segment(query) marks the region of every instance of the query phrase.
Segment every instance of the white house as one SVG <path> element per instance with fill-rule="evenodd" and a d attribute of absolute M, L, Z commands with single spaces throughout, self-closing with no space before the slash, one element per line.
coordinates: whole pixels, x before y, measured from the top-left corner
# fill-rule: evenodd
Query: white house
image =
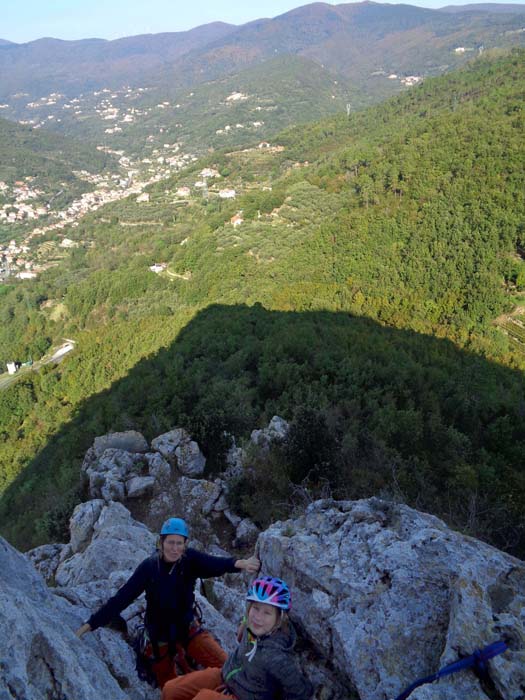
<path fill-rule="evenodd" d="M 65 248 L 69 248 L 78 247 L 78 243 L 66 237 L 66 238 L 63 239 L 59 245 L 60 247 Z"/>
<path fill-rule="evenodd" d="M 240 101 L 248 99 L 248 96 L 240 92 L 232 92 L 226 99 L 227 102 L 233 102 Z"/>
<path fill-rule="evenodd" d="M 236 197 L 236 193 L 235 189 L 221 189 L 218 194 L 220 198 L 224 199 L 228 199 L 230 198 L 232 199 Z"/>
<path fill-rule="evenodd" d="M 166 269 L 167 265 L 166 263 L 157 263 L 149 267 L 150 271 L 154 272 L 154 273 L 158 274 Z"/>
<path fill-rule="evenodd" d="M 200 173 L 201 177 L 206 178 L 212 178 L 217 177 L 219 176 L 219 172 L 215 169 L 211 168 L 204 168 Z"/>

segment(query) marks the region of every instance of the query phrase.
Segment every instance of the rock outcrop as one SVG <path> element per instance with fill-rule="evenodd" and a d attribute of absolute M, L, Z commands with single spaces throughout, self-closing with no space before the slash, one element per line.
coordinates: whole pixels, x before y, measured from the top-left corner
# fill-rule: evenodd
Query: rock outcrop
<path fill-rule="evenodd" d="M 79 698 L 83 700 L 99 700 L 104 697 L 113 700 L 152 700 L 159 695 L 137 678 L 131 648 L 114 632 L 105 629 L 87 641 L 77 639 L 73 632 L 82 622 L 86 610 L 53 593 L 26 558 L 0 539 L 0 568 L 1 572 L 0 599 L 0 696 L 3 700 L 57 700 Z"/>
<path fill-rule="evenodd" d="M 176 465 L 182 474 L 193 477 L 200 476 L 204 471 L 206 461 L 197 443 L 191 440 L 191 438 L 185 430 L 181 428 L 177 428 L 156 438 L 152 442 L 152 448 L 160 453 L 172 464 Z"/>
<path fill-rule="evenodd" d="M 270 447 L 271 443 L 281 441 L 285 438 L 289 430 L 289 424 L 282 418 L 278 416 L 273 416 L 267 428 L 252 431 L 250 438 L 250 441 L 261 448 L 266 449 Z"/>
<path fill-rule="evenodd" d="M 490 662 L 493 690 L 483 689 L 472 672 L 457 674 L 412 693 L 413 700 L 443 700 L 453 698 L 484 700 L 523 700 L 525 696 L 525 567 L 524 563 L 478 541 L 453 532 L 439 519 L 413 510 L 406 506 L 371 499 L 357 502 L 318 501 L 309 506 L 303 517 L 274 525 L 259 536 L 258 551 L 266 569 L 290 582 L 294 592 L 293 602 L 295 614 L 306 636 L 362 700 L 382 700 L 395 697 L 414 680 L 438 670 L 443 665 L 503 637 L 509 640 L 510 649 Z"/>
<path fill-rule="evenodd" d="M 134 516 L 156 531 L 163 520 L 176 512 L 190 523 L 201 542 L 220 544 L 213 533 L 216 528 L 208 523 L 221 519 L 235 530 L 240 528 L 238 533 L 232 537 L 238 547 L 255 543 L 258 531 L 254 524 L 233 514 L 228 508 L 226 497 L 228 482 L 219 478 L 212 482 L 201 478 L 205 465 L 205 459 L 198 446 L 183 428 L 176 428 L 153 439 L 150 448 L 142 435 L 135 431 L 111 434 L 97 438 L 86 454 L 82 466 L 81 473 L 92 503 L 97 503 L 98 508 L 105 503 L 119 502 L 125 504 Z M 281 420 L 274 416 L 268 430 L 274 438 Z M 238 468 L 242 470 L 243 451 L 239 449 Z M 72 531 L 72 543 L 74 547 L 78 535 Z M 91 517 L 88 513 L 83 511 L 82 518 Z M 265 435 L 267 431 L 257 431 Z"/>

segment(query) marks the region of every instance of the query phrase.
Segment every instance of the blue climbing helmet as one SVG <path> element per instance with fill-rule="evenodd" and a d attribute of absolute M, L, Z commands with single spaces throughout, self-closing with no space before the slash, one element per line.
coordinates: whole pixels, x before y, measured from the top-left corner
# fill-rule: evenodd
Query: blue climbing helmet
<path fill-rule="evenodd" d="M 180 518 L 172 517 L 165 521 L 162 526 L 160 533 L 161 536 L 174 535 L 179 535 L 188 538 L 189 536 L 189 530 L 187 525 L 185 521 Z"/>
<path fill-rule="evenodd" d="M 253 581 L 248 590 L 246 598 L 247 601 L 263 603 L 274 606 L 286 611 L 290 609 L 291 605 L 291 594 L 287 584 L 282 579 L 269 576 L 262 576 Z"/>

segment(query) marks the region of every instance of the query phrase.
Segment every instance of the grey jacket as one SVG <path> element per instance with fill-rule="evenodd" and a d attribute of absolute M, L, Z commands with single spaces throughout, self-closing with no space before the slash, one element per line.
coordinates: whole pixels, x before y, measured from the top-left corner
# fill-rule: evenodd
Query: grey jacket
<path fill-rule="evenodd" d="M 256 648 L 253 652 L 255 644 L 249 641 L 247 629 L 244 630 L 239 646 L 228 658 L 223 667 L 222 675 L 227 688 L 240 700 L 310 700 L 313 693 L 313 686 L 303 675 L 294 656 L 293 648 L 296 636 L 291 624 L 288 634 L 279 629 L 271 634 L 256 638 Z"/>

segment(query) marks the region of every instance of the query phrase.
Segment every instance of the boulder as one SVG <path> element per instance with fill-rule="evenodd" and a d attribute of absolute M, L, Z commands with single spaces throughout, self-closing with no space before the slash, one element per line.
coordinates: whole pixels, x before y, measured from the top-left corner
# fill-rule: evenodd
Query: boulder
<path fill-rule="evenodd" d="M 156 452 L 152 453 L 147 453 L 145 456 L 148 466 L 148 474 L 156 479 L 155 480 L 161 484 L 169 480 L 171 476 L 171 467 L 168 461 L 159 453 Z"/>
<path fill-rule="evenodd" d="M 148 451 L 148 444 L 142 434 L 136 431 L 129 431 L 112 433 L 102 436 L 96 437 L 93 444 L 93 450 L 96 457 L 100 457 L 107 449 L 115 449 L 133 453 L 144 453 Z"/>
<path fill-rule="evenodd" d="M 191 440 L 186 442 L 183 442 L 176 448 L 175 453 L 177 460 L 177 467 L 181 473 L 187 476 L 194 477 L 202 475 L 205 468 L 206 460 L 197 443 Z"/>
<path fill-rule="evenodd" d="M 411 696 L 414 700 L 456 698 L 523 700 L 525 685 L 525 564 L 485 544 L 452 531 L 440 520 L 407 507 L 375 499 L 354 502 L 318 501 L 310 505 L 302 517 L 273 525 L 259 536 L 258 551 L 266 571 L 284 578 L 293 589 L 293 617 L 321 654 L 362 700 L 382 700 L 395 697 L 414 680 L 434 672 L 441 666 L 505 636 L 512 641 L 510 650 L 490 662 L 491 676 L 499 696 L 486 693 L 472 672 L 446 677 L 438 685 L 424 688 Z"/>
<path fill-rule="evenodd" d="M 144 498 L 154 493 L 156 482 L 155 477 L 149 476 L 141 477 L 139 476 L 135 476 L 125 482 L 126 495 L 128 499 L 139 498 Z"/>
<path fill-rule="evenodd" d="M 236 528 L 240 523 L 242 519 L 242 518 L 233 512 L 229 509 L 225 509 L 227 510 L 224 510 L 224 514 L 227 520 Z"/>
<path fill-rule="evenodd" d="M 176 466 L 179 471 L 183 474 L 191 477 L 200 476 L 204 471 L 206 461 L 199 448 L 198 444 L 192 440 L 188 433 L 183 428 L 176 428 L 159 436 L 152 441 L 152 448 L 160 453 L 171 465 Z"/>
<path fill-rule="evenodd" d="M 151 445 L 153 449 L 158 452 L 172 465 L 176 465 L 176 457 L 175 452 L 176 450 L 182 442 L 189 442 L 191 439 L 187 432 L 182 428 L 176 428 L 153 439 Z"/>
<path fill-rule="evenodd" d="M 237 525 L 234 543 L 235 547 L 252 546 L 256 543 L 260 530 L 249 518 L 245 518 Z"/>
<path fill-rule="evenodd" d="M 144 455 L 140 453 L 134 453 L 109 447 L 93 459 L 85 459 L 82 468 L 89 485 L 89 493 L 92 500 L 102 498 L 105 502 L 114 501 L 124 502 L 126 498 L 125 482 L 133 476 L 140 476 L 147 472 L 148 463 Z"/>
<path fill-rule="evenodd" d="M 70 543 L 73 553 L 83 551 L 89 543 L 92 537 L 94 524 L 98 519 L 104 505 L 104 499 L 94 499 L 78 505 L 75 508 L 69 523 L 70 535 Z"/>
<path fill-rule="evenodd" d="M 71 587 L 99 580 L 106 582 L 104 597 L 109 597 L 131 574 L 140 562 L 155 551 L 156 537 L 142 524 L 132 519 L 130 512 L 120 503 L 114 502 L 104 506 L 92 528 L 92 537 L 82 552 L 78 552 L 61 563 L 56 572 L 57 585 Z"/>
<path fill-rule="evenodd" d="M 218 479 L 214 482 L 201 479 L 195 479 L 182 476 L 178 481 L 177 485 L 181 503 L 181 512 L 183 517 L 191 522 L 196 524 L 198 529 L 203 529 L 198 520 L 202 521 L 202 516 L 210 513 L 222 494 L 222 482 Z"/>
<path fill-rule="evenodd" d="M 47 583 L 53 583 L 56 571 L 59 564 L 64 550 L 67 546 L 63 544 L 50 544 L 40 546 L 26 553 L 27 558 L 29 559 L 35 568 L 42 576 Z"/>
<path fill-rule="evenodd" d="M 267 428 L 252 431 L 250 438 L 250 441 L 255 445 L 263 449 L 268 449 L 271 443 L 282 440 L 286 437 L 289 429 L 289 423 L 279 416 L 273 416 Z"/>
<path fill-rule="evenodd" d="M 82 622 L 82 609 L 76 608 L 63 598 L 54 595 L 28 560 L 0 537 L 0 569 L 2 573 L 0 588 L 0 660 L 0 697 L 33 700 L 47 700 L 51 698 L 81 698 L 85 700 L 99 700 L 104 697 L 113 700 L 153 700 L 159 693 L 153 694 L 150 688 L 139 680 L 134 672 L 134 661 L 132 651 L 117 634 L 109 630 L 93 634 L 85 641 L 76 639 L 74 632 Z"/>

